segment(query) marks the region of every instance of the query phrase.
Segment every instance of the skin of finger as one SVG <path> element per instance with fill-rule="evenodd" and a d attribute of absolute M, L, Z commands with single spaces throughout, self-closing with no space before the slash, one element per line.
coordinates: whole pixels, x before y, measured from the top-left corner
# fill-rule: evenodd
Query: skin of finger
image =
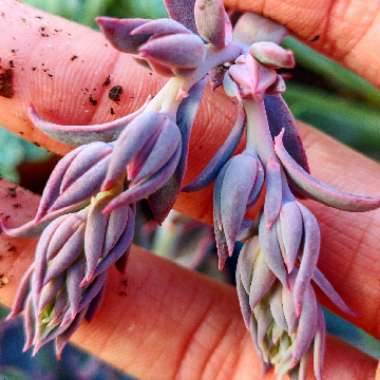
<path fill-rule="evenodd" d="M 376 1 L 323 0 L 289 0 L 285 1 L 277 0 L 225 0 L 225 4 L 234 9 L 259 13 L 284 25 L 292 32 L 304 40 L 312 47 L 340 62 L 380 87 L 380 78 L 378 74 L 380 65 L 380 58 L 376 51 L 376 47 L 380 42 L 380 2 Z"/>
<path fill-rule="evenodd" d="M 83 27 L 33 9 L 11 0 L 5 0 L 2 5 L 4 16 L 0 16 L 0 29 L 8 31 L 0 45 L 0 56 L 7 65 L 13 56 L 15 95 L 11 100 L 0 96 L 0 123 L 24 133 L 24 137 L 43 145 L 56 152 L 62 153 L 68 149 L 35 130 L 26 119 L 25 109 L 32 100 L 43 116 L 62 123 L 83 123 L 104 121 L 110 117 L 110 107 L 115 107 L 117 117 L 137 108 L 144 100 L 146 94 L 155 92 L 164 79 L 157 77 L 153 78 L 125 55 L 117 55 L 100 35 Z M 322 223 L 323 245 L 320 266 L 353 309 L 360 314 L 353 321 L 375 336 L 380 337 L 380 289 L 377 281 L 380 273 L 380 263 L 378 259 L 378 235 L 380 220 L 379 211 L 359 215 L 340 212 L 310 203 L 311 208 L 317 213 Z M 376 194 L 380 186 L 379 165 L 348 149 L 324 135 L 304 126 L 302 130 L 313 173 L 317 176 L 343 189 L 364 193 Z M 191 180 L 207 163 L 227 134 L 234 117 L 234 105 L 217 90 L 212 96 L 206 96 L 197 120 L 191 142 L 188 173 L 186 181 Z M 184 194 L 179 197 L 176 208 L 200 220 L 210 221 L 211 211 L 211 187 L 195 194 Z M 110 87 L 103 88 L 103 83 L 111 73 L 111 85 L 120 84 L 124 89 L 120 103 L 116 103 L 107 96 Z M 94 107 L 89 101 L 89 94 L 99 101 Z"/>
<path fill-rule="evenodd" d="M 106 361 L 117 368 L 144 379 L 240 379 L 263 379 L 251 341 L 243 325 L 234 289 L 198 274 L 187 271 L 168 261 L 154 256 L 135 246 L 131 253 L 127 273 L 122 275 L 111 269 L 104 303 L 92 323 L 84 323 L 72 339 L 76 345 Z M 36 241 L 32 239 L 13 239 L 0 234 L 0 249 L 3 285 L 0 289 L 0 298 L 2 303 L 9 306 L 12 302 L 16 288 L 22 274 L 31 263 Z M 338 374 L 346 379 L 374 379 L 376 361 L 337 340 L 329 337 L 325 373 L 327 379 L 336 379 Z M 0 181 L 0 211 L 3 216 L 10 215 L 8 224 L 20 224 L 29 219 L 32 210 L 37 207 L 38 197 L 20 188 L 13 190 L 15 186 Z M 21 201 L 30 207 L 18 207 L 15 211 L 12 201 Z M 264 379 L 273 379 L 269 373 Z"/>

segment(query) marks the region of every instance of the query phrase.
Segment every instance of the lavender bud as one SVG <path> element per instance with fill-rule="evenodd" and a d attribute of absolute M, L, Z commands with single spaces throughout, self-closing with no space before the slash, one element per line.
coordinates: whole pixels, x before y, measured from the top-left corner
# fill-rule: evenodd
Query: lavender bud
<path fill-rule="evenodd" d="M 196 0 L 194 8 L 194 13 L 195 21 L 199 34 L 207 41 L 219 48 L 223 48 L 231 42 L 232 38 L 232 27 L 228 16 L 225 11 L 223 3 L 221 0 Z"/>

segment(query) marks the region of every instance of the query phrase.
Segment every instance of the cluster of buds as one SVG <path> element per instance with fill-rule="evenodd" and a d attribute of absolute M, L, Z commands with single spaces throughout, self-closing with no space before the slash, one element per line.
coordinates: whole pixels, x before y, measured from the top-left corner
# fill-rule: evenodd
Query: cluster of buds
<path fill-rule="evenodd" d="M 159 92 L 134 113 L 110 122 L 88 126 L 55 124 L 42 119 L 31 106 L 29 115 L 35 126 L 54 138 L 78 147 L 62 159 L 52 173 L 44 191 L 35 219 L 23 226 L 11 229 L 2 223 L 2 230 L 15 237 L 41 233 L 34 263 L 24 276 L 10 316 L 24 312 L 27 350 L 33 344 L 35 352 L 48 341 L 55 340 L 58 354 L 83 318 L 91 318 L 100 301 L 109 267 L 115 263 L 123 271 L 133 238 L 137 205 L 143 202 L 148 206 L 154 219 L 161 223 L 172 208 L 179 191 L 197 191 L 214 181 L 214 229 L 221 269 L 234 251 L 237 239 L 244 243 L 239 258 L 236 275 L 237 290 L 244 319 L 266 368 L 273 367 L 281 375 L 289 373 L 303 380 L 308 353 L 314 347 L 314 368 L 316 377 L 321 380 L 325 329 L 322 312 L 313 289 L 315 283 L 343 312 L 352 312 L 317 267 L 320 248 L 320 230 L 315 216 L 297 200 L 296 196 L 306 196 L 333 207 L 351 211 L 367 211 L 380 206 L 380 199 L 339 192 L 311 176 L 302 143 L 292 116 L 280 94 L 285 91 L 285 81 L 276 69 L 295 67 L 293 54 L 279 45 L 287 32 L 284 28 L 256 15 L 245 14 L 232 26 L 221 0 L 166 0 L 166 6 L 171 19 L 150 20 L 136 19 L 132 20 L 101 17 L 97 21 L 103 33 L 115 48 L 132 55 L 138 61 L 158 73 L 172 77 Z M 206 83 L 209 78 L 215 87 L 222 86 L 227 95 L 237 99 L 238 109 L 235 125 L 222 146 L 194 181 L 182 188 L 192 127 Z M 243 136 L 246 142 L 245 150 L 233 156 Z"/>

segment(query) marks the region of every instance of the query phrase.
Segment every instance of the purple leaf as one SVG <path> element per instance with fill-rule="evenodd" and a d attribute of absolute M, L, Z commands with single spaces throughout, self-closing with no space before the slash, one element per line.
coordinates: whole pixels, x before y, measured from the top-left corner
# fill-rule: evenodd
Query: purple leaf
<path fill-rule="evenodd" d="M 309 285 L 316 268 L 319 256 L 320 248 L 320 230 L 318 222 L 315 216 L 305 207 L 302 204 L 298 203 L 302 215 L 304 228 L 304 234 L 303 251 L 300 266 L 296 277 L 293 291 L 297 316 L 300 315 L 302 307 L 302 301 L 304 298 L 304 293 Z"/>
<path fill-rule="evenodd" d="M 51 302 L 52 302 L 57 295 L 62 290 L 64 283 L 64 275 L 62 275 L 47 283 L 41 290 L 38 300 L 37 310 L 37 314 L 40 315 L 44 308 Z"/>
<path fill-rule="evenodd" d="M 85 226 L 81 224 L 78 228 L 64 245 L 58 253 L 49 263 L 46 274 L 44 280 L 44 284 L 45 284 L 54 278 L 58 276 L 69 268 L 72 263 L 77 259 L 82 252 L 83 248 L 84 232 Z"/>
<path fill-rule="evenodd" d="M 25 352 L 29 350 L 33 343 L 34 328 L 33 327 L 34 323 L 33 310 L 33 304 L 32 300 L 31 295 L 29 295 L 25 303 L 23 322 L 23 326 L 25 337 L 25 342 L 22 351 Z"/>
<path fill-rule="evenodd" d="M 287 328 L 287 323 L 284 314 L 282 302 L 282 291 L 281 286 L 277 286 L 275 290 L 271 295 L 269 301 L 269 305 L 271 313 L 275 322 L 282 330 L 286 330 Z"/>
<path fill-rule="evenodd" d="M 313 275 L 313 280 L 324 294 L 329 298 L 331 302 L 335 305 L 342 311 L 347 314 L 352 316 L 356 316 L 356 313 L 349 307 L 330 282 L 320 270 L 316 268 Z"/>
<path fill-rule="evenodd" d="M 89 125 L 63 125 L 50 122 L 41 118 L 33 107 L 28 107 L 28 115 L 33 124 L 39 129 L 49 136 L 58 141 L 65 143 L 69 145 L 76 146 L 98 141 L 110 142 L 116 139 L 130 122 L 143 112 L 148 102 L 147 100 L 143 105 L 143 106 L 133 113 L 114 120 L 102 123 Z"/>
<path fill-rule="evenodd" d="M 180 189 L 187 167 L 188 153 L 190 136 L 192 128 L 207 81 L 203 79 L 196 84 L 190 89 L 188 97 L 183 100 L 178 109 L 176 117 L 176 123 L 180 130 L 182 138 L 182 148 L 180 160 L 174 174 L 167 184 L 149 197 L 148 200 L 149 206 L 156 221 L 160 223 L 164 220 L 173 206 Z"/>
<path fill-rule="evenodd" d="M 314 373 L 316 380 L 322 380 L 323 365 L 325 353 L 326 328 L 324 315 L 322 310 L 320 307 L 319 312 L 318 325 L 316 334 L 314 339 L 313 356 L 314 369 Z"/>
<path fill-rule="evenodd" d="M 138 183 L 148 178 L 153 175 L 166 165 L 170 159 L 177 150 L 181 150 L 181 136 L 177 125 L 168 118 L 166 122 L 162 127 L 158 137 L 145 160 L 142 166 L 138 171 L 135 176 L 128 178 L 135 183 Z"/>
<path fill-rule="evenodd" d="M 125 205 L 127 206 L 116 208 L 109 216 L 108 222 L 107 229 L 104 241 L 104 254 L 107 255 L 116 244 L 120 238 L 124 231 L 126 227 L 128 222 L 129 210 L 129 205 Z"/>
<path fill-rule="evenodd" d="M 266 228 L 271 228 L 278 218 L 281 210 L 282 204 L 282 183 L 281 168 L 279 164 L 275 158 L 271 157 L 268 161 L 266 165 L 266 193 L 264 207 L 264 213 L 266 225 Z"/>
<path fill-rule="evenodd" d="M 356 195 L 349 193 L 341 192 L 328 185 L 323 183 L 312 176 L 308 173 L 300 166 L 297 163 L 286 150 L 283 144 L 283 131 L 275 139 L 275 151 L 290 178 L 309 196 L 314 199 L 329 206 L 339 209 L 356 212 L 367 211 L 380 207 L 380 197 L 373 197 Z"/>
<path fill-rule="evenodd" d="M 196 33 L 197 31 L 194 18 L 194 10 L 195 0 L 164 0 L 164 3 L 170 17 L 184 25 L 189 29 Z"/>
<path fill-rule="evenodd" d="M 115 186 L 118 181 L 125 176 L 127 165 L 150 140 L 156 137 L 160 130 L 161 130 L 162 124 L 166 123 L 168 117 L 166 114 L 154 112 L 145 112 L 135 119 L 133 121 L 121 134 L 115 144 L 114 149 L 108 169 L 106 177 L 102 187 L 103 190 L 108 190 Z"/>
<path fill-rule="evenodd" d="M 307 353 L 315 335 L 317 328 L 319 316 L 319 310 L 316 299 L 315 294 L 310 285 L 308 285 L 306 289 L 304 294 L 303 305 L 302 311 L 300 317 L 296 335 L 295 343 L 292 355 L 292 361 L 291 366 L 294 367 L 299 361 L 303 355 Z"/>
<path fill-rule="evenodd" d="M 303 143 L 296 126 L 295 120 L 289 108 L 283 98 L 279 95 L 274 96 L 267 95 L 264 99 L 268 122 L 273 139 L 284 129 L 283 143 L 286 149 L 300 166 L 308 172 L 310 171 L 308 165 L 307 158 Z"/>
<path fill-rule="evenodd" d="M 139 56 L 147 60 L 160 65 L 173 71 L 195 69 L 204 61 L 206 54 L 206 49 L 202 40 L 197 36 L 193 34 L 174 34 L 155 38 L 148 41 L 139 48 Z"/>
<path fill-rule="evenodd" d="M 135 184 L 132 182 L 129 188 L 117 196 L 104 208 L 103 213 L 108 214 L 118 207 L 128 204 L 132 204 L 147 198 L 167 183 L 170 178 L 174 173 L 179 161 L 181 153 L 180 146 L 169 160 L 165 166 L 152 176 L 144 181 Z"/>
<path fill-rule="evenodd" d="M 221 147 L 219 149 L 206 166 L 191 183 L 185 186 L 181 191 L 188 192 L 197 191 L 206 186 L 214 180 L 222 167 L 225 164 L 237 147 L 239 143 L 245 128 L 245 112 L 241 109 L 238 114 L 236 121 L 228 136 Z"/>
<path fill-rule="evenodd" d="M 281 253 L 279 243 L 277 239 L 276 228 L 267 229 L 265 218 L 261 217 L 259 228 L 259 238 L 261 249 L 265 259 L 266 263 L 270 269 L 274 274 L 280 281 L 284 287 L 287 287 L 287 275 L 285 267 Z"/>
<path fill-rule="evenodd" d="M 297 203 L 294 199 L 290 200 L 287 200 L 283 203 L 280 214 L 278 226 L 282 241 L 284 245 L 284 250 L 283 254 L 288 273 L 290 273 L 294 268 L 301 244 L 303 233 L 303 223 L 302 216 Z"/>
<path fill-rule="evenodd" d="M 96 21 L 101 31 L 114 47 L 119 50 L 126 53 L 133 54 L 137 53 L 139 47 L 149 39 L 152 35 L 141 35 L 141 34 L 133 36 L 131 33 L 134 29 L 150 21 L 146 19 L 120 19 L 109 17 L 97 17 Z"/>
<path fill-rule="evenodd" d="M 250 287 L 249 292 L 249 302 L 251 309 L 255 308 L 256 306 L 268 292 L 276 281 L 276 278 L 266 263 L 263 253 L 259 253 L 259 254 L 255 263 Z"/>
<path fill-rule="evenodd" d="M 132 36 L 143 35 L 151 35 L 155 37 L 163 35 L 174 34 L 192 34 L 192 31 L 187 28 L 182 24 L 172 19 L 163 18 L 165 19 L 157 19 L 149 21 L 135 28 L 131 33 Z"/>
<path fill-rule="evenodd" d="M 80 288 L 80 284 L 83 278 L 84 273 L 85 269 L 84 263 L 82 260 L 78 260 L 74 265 L 68 268 L 66 276 L 66 289 L 69 307 L 71 313 L 71 317 L 74 319 L 79 309 L 79 306 L 82 294 L 82 289 Z"/>
<path fill-rule="evenodd" d="M 258 161 L 255 155 L 246 151 L 229 159 L 229 163 L 225 172 L 223 182 L 221 188 L 221 215 L 224 234 L 225 234 L 228 248 L 229 256 L 232 256 L 236 240 L 241 228 L 242 223 L 247 209 L 248 200 L 257 174 L 258 165 Z"/>
<path fill-rule="evenodd" d="M 289 334 L 293 334 L 296 330 L 298 319 L 296 314 L 293 294 L 291 290 L 286 287 L 282 287 L 282 300 L 284 312 L 285 319 L 287 323 L 287 330 Z M 294 282 L 295 272 L 289 276 L 290 288 L 293 288 Z"/>
<path fill-rule="evenodd" d="M 249 301 L 248 294 L 247 294 L 242 281 L 240 271 L 236 271 L 235 277 L 236 281 L 236 288 L 239 302 L 240 308 L 246 328 L 248 329 L 249 327 L 251 316 L 251 310 L 249 305 Z"/>
<path fill-rule="evenodd" d="M 62 176 L 62 180 L 60 188 L 60 195 L 71 185 L 77 180 L 81 177 L 97 163 L 105 157 L 112 153 L 112 145 L 101 142 L 95 142 L 85 146 L 79 153 L 75 158 Z"/>
<path fill-rule="evenodd" d="M 232 38 L 232 28 L 231 23 L 225 11 L 223 3 L 221 0 L 195 0 L 194 13 L 196 26 L 199 33 L 205 40 L 213 44 L 218 48 L 222 48 L 229 44 Z"/>
<path fill-rule="evenodd" d="M 259 253 L 258 247 L 258 243 L 257 239 L 252 238 L 244 244 L 239 254 L 238 258 L 237 267 L 237 271 L 239 272 L 242 283 L 247 294 L 249 292 L 255 260 L 256 260 Z"/>
<path fill-rule="evenodd" d="M 108 269 L 124 255 L 128 250 L 132 243 L 135 229 L 135 213 L 130 206 L 129 208 L 128 215 L 128 223 L 124 231 L 119 240 L 105 258 L 104 257 L 97 267 L 94 276 L 98 276 L 99 275 Z M 81 286 L 85 286 L 85 282 L 82 282 Z"/>
<path fill-rule="evenodd" d="M 248 202 L 248 208 L 255 204 L 257 202 L 258 198 L 262 191 L 265 179 L 265 175 L 263 167 L 261 162 L 258 157 L 258 164 L 257 173 L 254 185 L 250 194 Z"/>
<path fill-rule="evenodd" d="M 103 214 L 102 210 L 112 196 L 104 196 L 106 197 L 93 200 L 90 206 L 86 223 L 84 238 L 84 252 L 86 259 L 86 265 L 85 276 L 87 279 L 92 278 L 99 260 L 104 254 L 104 245 L 108 220 L 108 216 Z"/>
<path fill-rule="evenodd" d="M 23 310 L 26 303 L 26 300 L 29 294 L 30 286 L 30 282 L 31 276 L 33 272 L 33 263 L 27 270 L 22 277 L 19 285 L 12 305 L 11 310 L 6 319 L 6 320 L 10 320 L 16 317 Z"/>
<path fill-rule="evenodd" d="M 213 219 L 215 239 L 217 248 L 218 260 L 218 269 L 223 270 L 226 260 L 228 256 L 228 249 L 223 227 L 222 218 L 221 192 L 222 186 L 226 171 L 228 167 L 230 162 L 228 161 L 222 169 L 216 178 L 214 186 L 213 197 Z"/>
<path fill-rule="evenodd" d="M 107 171 L 111 158 L 110 154 L 102 159 L 85 173 L 83 176 L 78 179 L 58 197 L 49 210 L 50 211 L 55 211 L 72 206 L 82 203 L 86 204 L 89 203 L 91 196 L 93 196 L 99 192 L 102 184 L 106 176 Z"/>

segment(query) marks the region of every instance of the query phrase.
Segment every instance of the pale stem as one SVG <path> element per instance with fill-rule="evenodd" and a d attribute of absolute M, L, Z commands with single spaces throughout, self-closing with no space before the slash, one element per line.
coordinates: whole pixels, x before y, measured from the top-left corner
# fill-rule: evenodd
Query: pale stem
<path fill-rule="evenodd" d="M 252 99 L 247 100 L 243 100 L 244 107 L 246 111 L 247 121 L 247 147 L 252 148 L 257 152 L 262 160 L 267 163 L 270 158 L 276 157 L 273 146 L 273 142 L 270 131 L 265 108 L 264 101 L 256 101 Z"/>

